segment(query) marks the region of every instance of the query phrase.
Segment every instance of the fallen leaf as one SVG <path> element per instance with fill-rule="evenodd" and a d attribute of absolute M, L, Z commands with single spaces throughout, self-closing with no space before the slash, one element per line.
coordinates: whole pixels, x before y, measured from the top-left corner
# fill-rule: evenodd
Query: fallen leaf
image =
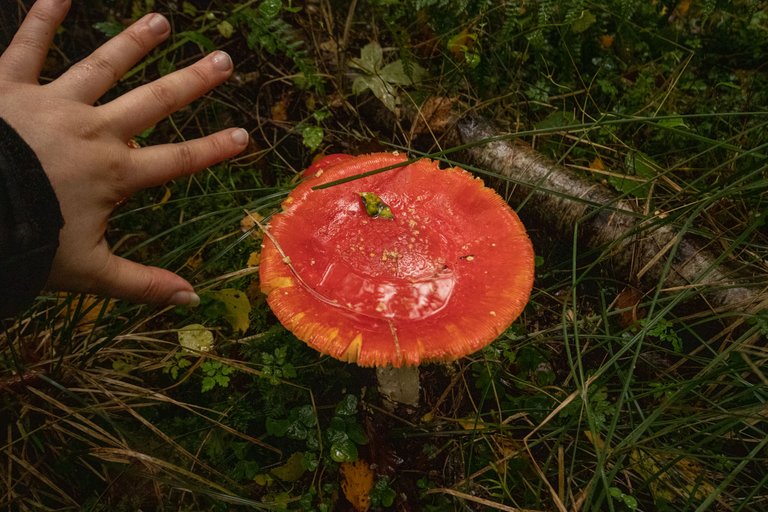
<path fill-rule="evenodd" d="M 249 233 L 255 240 L 262 240 L 262 233 L 257 224 L 262 223 L 264 217 L 256 211 L 252 212 L 248 212 L 240 221 L 240 228 L 245 233 Z"/>
<path fill-rule="evenodd" d="M 481 430 L 485 429 L 484 423 L 481 418 L 473 417 L 466 418 L 459 418 L 456 420 L 461 427 L 465 430 Z"/>
<path fill-rule="evenodd" d="M 345 462 L 341 464 L 340 469 L 342 477 L 342 481 L 341 486 L 346 498 L 357 512 L 367 512 L 371 505 L 370 492 L 374 484 L 374 473 L 367 462 L 361 459 L 351 462 Z"/>
<path fill-rule="evenodd" d="M 290 94 L 287 93 L 282 95 L 280 99 L 271 107 L 271 116 L 273 121 L 278 122 L 288 122 L 288 106 L 290 99 Z"/>
<path fill-rule="evenodd" d="M 304 457 L 304 452 L 296 452 L 291 455 L 286 463 L 271 470 L 270 473 L 277 478 L 285 482 L 296 482 L 303 476 L 306 470 L 303 463 Z"/>
<path fill-rule="evenodd" d="M 68 305 L 60 310 L 59 316 L 67 318 L 70 323 L 74 322 L 76 325 L 76 330 L 81 333 L 93 328 L 95 324 L 112 310 L 117 301 L 107 299 L 94 295 L 85 295 L 78 299 L 74 298 Z M 58 295 L 60 302 L 68 301 L 68 297 L 77 297 L 64 293 Z"/>
<path fill-rule="evenodd" d="M 152 210 L 157 210 L 159 209 L 165 204 L 169 201 L 172 196 L 172 192 L 170 188 L 168 186 L 164 186 L 164 193 L 162 197 L 159 202 L 152 206 Z"/>
<path fill-rule="evenodd" d="M 673 15 L 680 17 L 684 16 L 688 13 L 691 4 L 691 0 L 683 0 L 678 3 L 673 12 Z"/>
<path fill-rule="evenodd" d="M 216 25 L 217 29 L 222 36 L 227 39 L 231 37 L 234 31 L 234 27 L 227 21 L 225 20 Z"/>
<path fill-rule="evenodd" d="M 454 106 L 458 100 L 454 97 L 432 96 L 423 103 L 415 116 L 412 130 L 414 134 L 443 133 L 449 129 L 456 121 L 456 117 L 453 112 Z"/>
<path fill-rule="evenodd" d="M 179 329 L 177 333 L 179 344 L 188 351 L 197 352 L 208 352 L 213 348 L 214 342 L 214 338 L 213 333 L 204 326 L 200 324 L 190 324 Z"/>
<path fill-rule="evenodd" d="M 250 325 L 250 321 L 251 305 L 245 293 L 236 289 L 223 289 L 210 293 L 214 298 L 222 303 L 225 307 L 224 319 L 231 325 L 234 330 L 245 333 Z"/>
<path fill-rule="evenodd" d="M 466 28 L 448 40 L 447 47 L 453 56 L 454 58 L 463 60 L 466 53 L 472 50 L 476 44 L 478 37 L 476 33 L 469 33 Z"/>
<path fill-rule="evenodd" d="M 626 287 L 618 294 L 614 302 L 615 307 L 619 312 L 618 317 L 618 321 L 621 326 L 625 328 L 635 324 L 646 316 L 646 311 L 638 306 L 644 295 L 637 289 L 630 287 Z"/>
<path fill-rule="evenodd" d="M 688 501 L 692 499 L 701 500 L 715 492 L 715 486 L 711 481 L 720 481 L 722 477 L 706 470 L 705 466 L 700 462 L 690 457 L 681 457 L 675 453 L 653 452 L 637 449 L 630 453 L 633 469 L 649 483 L 650 490 L 654 496 L 672 502 L 677 499 Z"/>
<path fill-rule="evenodd" d="M 199 251 L 194 254 L 188 258 L 185 264 L 188 268 L 192 270 L 196 270 L 200 268 L 203 264 L 203 260 L 202 251 Z"/>
<path fill-rule="evenodd" d="M 607 34 L 605 34 L 598 37 L 598 42 L 600 46 L 604 49 L 606 49 L 610 48 L 613 44 L 615 39 L 613 35 Z"/>
<path fill-rule="evenodd" d="M 255 267 L 259 266 L 260 262 L 261 254 L 260 252 L 252 252 L 249 256 L 247 261 L 246 264 L 247 267 Z"/>
<path fill-rule="evenodd" d="M 596 16 L 588 10 L 583 10 L 580 17 L 572 22 L 571 27 L 572 33 L 581 33 L 585 31 L 591 27 L 597 20 Z"/>

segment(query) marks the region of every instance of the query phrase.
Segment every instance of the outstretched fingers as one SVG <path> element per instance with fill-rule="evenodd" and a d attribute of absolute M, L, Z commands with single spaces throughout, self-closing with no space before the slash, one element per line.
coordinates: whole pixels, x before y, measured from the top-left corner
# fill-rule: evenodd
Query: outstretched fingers
<path fill-rule="evenodd" d="M 0 57 L 0 79 L 18 82 L 37 83 L 41 71 L 56 30 L 67 14 L 70 4 L 70 0 L 38 0 L 32 7 L 8 47 Z"/>
<path fill-rule="evenodd" d="M 156 13 L 151 13 L 142 18 L 100 47 L 90 55 L 73 66 L 49 86 L 59 90 L 61 95 L 92 105 L 105 93 L 133 66 L 151 50 L 167 38 L 170 33 L 170 24 L 166 18 Z"/>
<path fill-rule="evenodd" d="M 226 80 L 232 72 L 233 66 L 229 55 L 222 51 L 215 51 L 198 62 L 131 91 L 105 105 L 99 107 L 113 123 L 114 128 L 123 138 L 127 139 L 162 120 L 203 95 Z"/>
<path fill-rule="evenodd" d="M 129 188 L 128 193 L 141 189 L 159 185 L 176 178 L 194 173 L 239 153 L 248 145 L 249 134 L 243 128 L 232 128 L 197 139 L 173 144 L 166 144 L 137 149 L 129 150 L 130 162 L 130 167 L 135 170 L 130 176 L 126 184 Z"/>

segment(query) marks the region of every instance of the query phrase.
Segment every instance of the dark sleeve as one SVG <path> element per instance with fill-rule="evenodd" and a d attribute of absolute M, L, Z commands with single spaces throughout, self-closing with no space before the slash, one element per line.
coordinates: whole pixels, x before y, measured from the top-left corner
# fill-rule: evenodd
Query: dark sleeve
<path fill-rule="evenodd" d="M 0 320 L 14 315 L 30 304 L 47 280 L 59 241 L 59 232 L 63 225 L 63 220 L 55 193 L 35 153 L 14 130 L 0 117 Z"/>

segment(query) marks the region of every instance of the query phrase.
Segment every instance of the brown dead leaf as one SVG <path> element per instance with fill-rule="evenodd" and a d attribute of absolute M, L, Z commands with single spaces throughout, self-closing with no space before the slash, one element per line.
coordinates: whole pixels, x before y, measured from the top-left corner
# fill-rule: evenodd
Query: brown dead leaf
<path fill-rule="evenodd" d="M 194 254 L 188 258 L 185 264 L 190 270 L 197 270 L 203 265 L 203 260 L 202 251 L 199 251 Z"/>
<path fill-rule="evenodd" d="M 241 220 L 239 225 L 243 233 L 249 232 L 254 239 L 258 240 L 262 240 L 262 233 L 259 227 L 258 228 L 258 223 L 262 223 L 264 217 L 256 211 L 247 213 Z"/>
<path fill-rule="evenodd" d="M 459 98 L 453 97 L 434 96 L 427 99 L 415 115 L 412 131 L 415 135 L 434 133 L 443 133 L 452 126 L 456 119 L 454 112 L 454 106 L 457 102 Z"/>
<path fill-rule="evenodd" d="M 374 484 L 374 473 L 370 466 L 366 461 L 360 459 L 353 462 L 348 462 L 342 463 L 340 469 L 342 477 L 342 481 L 341 486 L 346 498 L 357 512 L 367 512 L 371 505 L 370 492 Z"/>
<path fill-rule="evenodd" d="M 605 168 L 604 164 L 602 160 L 599 156 L 597 156 L 590 162 L 589 167 L 591 169 L 601 171 L 605 170 Z"/>
<path fill-rule="evenodd" d="M 271 110 L 271 116 L 273 121 L 279 123 L 288 121 L 288 107 L 290 99 L 290 94 L 286 93 L 281 96 L 281 97 L 276 103 L 272 105 Z"/>
<path fill-rule="evenodd" d="M 615 37 L 609 34 L 604 34 L 598 37 L 598 42 L 601 48 L 606 49 L 610 48 L 614 43 Z"/>
<path fill-rule="evenodd" d="M 688 13 L 691 4 L 691 0 L 683 0 L 678 3 L 673 12 L 673 15 L 680 17 L 684 16 Z"/>
<path fill-rule="evenodd" d="M 645 317 L 646 311 L 642 308 L 639 305 L 644 295 L 634 287 L 626 287 L 618 294 L 614 302 L 615 308 L 619 311 L 618 316 L 618 321 L 621 326 L 625 328 L 635 324 Z"/>

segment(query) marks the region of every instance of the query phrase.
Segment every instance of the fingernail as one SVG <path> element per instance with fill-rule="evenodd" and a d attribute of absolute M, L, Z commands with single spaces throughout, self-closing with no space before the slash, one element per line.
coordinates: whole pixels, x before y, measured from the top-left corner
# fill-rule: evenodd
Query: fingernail
<path fill-rule="evenodd" d="M 215 51 L 212 56 L 212 61 L 215 69 L 221 71 L 225 71 L 229 70 L 232 66 L 232 61 L 230 57 L 226 52 L 220 51 Z"/>
<path fill-rule="evenodd" d="M 171 297 L 170 302 L 175 305 L 194 307 L 198 306 L 200 303 L 200 297 L 196 293 L 188 291 L 178 291 Z"/>
<path fill-rule="evenodd" d="M 239 128 L 232 131 L 231 136 L 232 140 L 235 144 L 239 146 L 246 145 L 249 140 L 249 134 L 245 129 Z"/>
<path fill-rule="evenodd" d="M 165 17 L 159 14 L 154 14 L 148 19 L 148 24 L 150 28 L 155 34 L 159 35 L 163 35 L 170 29 L 170 25 Z"/>

